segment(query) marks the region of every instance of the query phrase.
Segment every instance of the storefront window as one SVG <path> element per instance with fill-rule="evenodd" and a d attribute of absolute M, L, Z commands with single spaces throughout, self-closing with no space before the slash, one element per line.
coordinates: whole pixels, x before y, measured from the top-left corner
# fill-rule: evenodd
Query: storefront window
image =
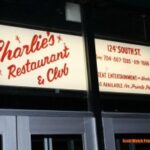
<path fill-rule="evenodd" d="M 126 135 L 116 135 L 116 150 L 149 150 L 150 148 L 150 135 L 148 134 L 128 134 Z"/>
<path fill-rule="evenodd" d="M 39 135 L 33 135 L 32 138 L 32 150 L 83 150 L 82 141 L 82 139 L 80 135 L 50 135 L 47 136 L 43 135 L 45 136 Z"/>
<path fill-rule="evenodd" d="M 32 2 L 20 1 L 13 1 L 10 3 L 6 1 L 3 1 L 0 7 L 3 14 L 0 18 L 0 49 L 1 53 L 0 60 L 1 65 L 0 68 L 0 89 L 1 99 L 9 99 L 8 97 L 13 94 L 13 98 L 16 102 L 15 107 L 31 107 L 34 105 L 39 108 L 68 110 L 77 109 L 81 110 L 86 109 L 86 103 L 88 87 L 87 66 L 84 40 L 82 34 L 80 4 L 76 3 L 66 3 L 63 1 L 59 2 L 39 1 L 35 3 L 34 0 Z M 42 103 L 42 105 L 38 104 L 34 104 L 26 101 L 27 97 L 31 97 L 31 99 L 39 99 Z M 48 105 L 45 100 L 43 103 L 43 98 L 48 100 Z M 5 10 L 9 9 L 9 13 Z M 72 105 L 75 108 L 71 108 Z"/>

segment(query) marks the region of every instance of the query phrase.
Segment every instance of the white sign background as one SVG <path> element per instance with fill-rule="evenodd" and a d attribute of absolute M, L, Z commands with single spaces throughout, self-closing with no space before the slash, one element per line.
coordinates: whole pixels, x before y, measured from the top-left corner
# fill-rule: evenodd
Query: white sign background
<path fill-rule="evenodd" d="M 13 58 L 10 61 L 7 52 L 5 52 L 5 56 L 2 62 L 2 57 L 6 48 L 7 42 L 10 41 L 9 48 L 8 46 L 7 51 L 10 50 L 13 52 L 17 47 L 22 48 L 25 44 L 30 45 L 33 37 L 35 34 L 39 37 L 37 42 L 41 43 L 43 38 L 48 38 L 48 32 L 44 31 L 34 30 L 9 26 L 0 25 L 0 85 L 15 86 L 33 87 L 46 88 L 66 89 L 79 90 L 87 90 L 87 72 L 85 56 L 84 42 L 81 36 L 70 35 L 50 32 L 50 34 L 54 36 L 55 41 L 53 46 L 46 44 L 46 48 L 42 48 L 38 51 L 36 51 L 27 55 L 23 51 L 21 57 Z M 67 51 L 68 57 L 52 62 L 41 67 L 37 69 L 24 73 L 24 70 L 21 71 L 23 72 L 21 75 L 14 77 L 11 74 L 8 78 L 10 71 L 8 68 L 9 66 L 14 65 L 18 68 L 22 68 L 27 62 L 28 59 L 31 62 L 36 62 L 41 60 L 47 56 L 55 55 L 61 51 L 62 53 L 65 46 L 70 49 Z M 61 71 L 64 67 L 66 63 L 68 71 L 67 75 L 63 75 L 59 78 L 55 79 L 50 83 L 47 79 L 47 72 L 51 67 L 50 78 L 52 78 L 54 74 L 53 70 L 56 66 Z M 15 72 L 14 70 L 14 74 L 16 74 Z"/>
<path fill-rule="evenodd" d="M 105 92 L 115 92 L 126 93 L 145 94 L 150 94 L 150 48 L 147 46 L 143 46 L 118 42 L 110 41 L 109 40 L 95 39 L 96 50 L 97 64 L 98 70 L 99 90 Z"/>

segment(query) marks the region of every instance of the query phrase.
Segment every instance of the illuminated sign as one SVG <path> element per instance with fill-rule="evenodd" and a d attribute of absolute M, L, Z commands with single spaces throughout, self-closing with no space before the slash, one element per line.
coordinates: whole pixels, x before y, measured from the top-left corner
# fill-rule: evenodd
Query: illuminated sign
<path fill-rule="evenodd" d="M 132 139 L 124 139 L 123 137 L 122 142 L 122 143 L 135 144 L 150 144 L 150 139 L 146 138 L 138 138 L 134 139 L 136 138 Z"/>
<path fill-rule="evenodd" d="M 15 27 L 9 26 L 0 25 L 0 85 L 13 86 L 35 87 L 46 88 L 68 89 L 77 90 L 87 90 L 87 75 L 84 45 L 83 40 L 81 36 L 70 35 L 51 32 L 41 31 Z"/>
<path fill-rule="evenodd" d="M 111 41 L 98 39 L 95 39 L 96 51 L 97 63 L 98 71 L 99 89 L 100 91 L 109 92 L 131 93 L 150 94 L 150 48 L 147 46 L 143 46 L 118 42 Z"/>

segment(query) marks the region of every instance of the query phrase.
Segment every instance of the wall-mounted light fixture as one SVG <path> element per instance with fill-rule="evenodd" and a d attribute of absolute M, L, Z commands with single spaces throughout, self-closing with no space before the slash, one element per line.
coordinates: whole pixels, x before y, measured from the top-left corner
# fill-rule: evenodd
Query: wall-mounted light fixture
<path fill-rule="evenodd" d="M 66 21 L 79 22 L 81 22 L 81 14 L 80 5 L 75 3 L 67 2 L 66 5 L 65 9 Z"/>

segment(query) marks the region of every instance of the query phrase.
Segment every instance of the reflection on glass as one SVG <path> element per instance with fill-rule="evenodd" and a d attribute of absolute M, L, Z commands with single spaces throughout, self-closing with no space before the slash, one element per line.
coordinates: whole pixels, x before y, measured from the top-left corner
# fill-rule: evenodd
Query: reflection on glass
<path fill-rule="evenodd" d="M 115 134 L 116 150 L 150 150 L 150 134 L 117 134 L 116 136 Z"/>
<path fill-rule="evenodd" d="M 82 137 L 79 135 L 45 135 L 47 136 L 43 135 L 33 135 L 31 136 L 32 144 L 32 150 L 83 150 L 82 141 Z"/>

